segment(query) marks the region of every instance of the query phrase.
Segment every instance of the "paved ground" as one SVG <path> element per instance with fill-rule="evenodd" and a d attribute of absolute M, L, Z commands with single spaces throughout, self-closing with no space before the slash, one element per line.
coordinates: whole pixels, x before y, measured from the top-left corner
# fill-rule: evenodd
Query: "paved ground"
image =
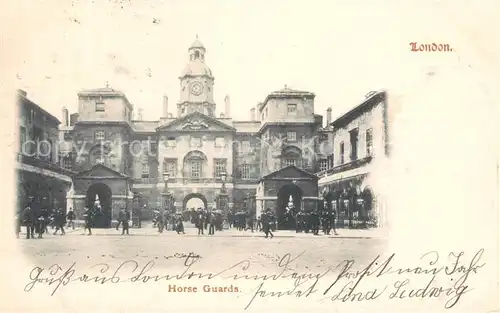
<path fill-rule="evenodd" d="M 29 263 L 45 269 L 44 275 L 49 275 L 50 266 L 56 264 L 66 271 L 74 262 L 75 276 L 88 275 L 99 275 L 111 277 L 114 271 L 124 262 L 133 261 L 138 266 L 136 271 L 130 263 L 120 271 L 121 276 L 130 278 L 132 274 L 136 274 L 149 263 L 155 266 L 147 274 L 158 275 L 181 273 L 186 270 L 186 255 L 193 254 L 199 260 L 188 270 L 200 273 L 211 273 L 230 268 L 228 273 L 253 275 L 276 274 L 281 271 L 280 262 L 286 262 L 288 253 L 293 260 L 288 267 L 301 273 L 320 272 L 345 260 L 356 259 L 356 265 L 365 266 L 379 254 L 384 253 L 385 240 L 373 237 L 371 231 L 357 231 L 339 230 L 339 236 L 314 236 L 310 234 L 298 234 L 288 231 L 276 231 L 274 239 L 264 239 L 262 233 L 240 232 L 232 229 L 221 232 L 217 232 L 215 236 L 198 236 L 196 229 L 187 225 L 185 235 L 179 235 L 170 231 L 159 234 L 151 227 L 130 230 L 130 236 L 123 236 L 115 229 L 96 229 L 92 236 L 82 235 L 82 229 L 69 230 L 65 236 L 48 235 L 41 239 L 25 239 L 22 235 L 18 242 Z M 158 298 L 173 299 L 173 295 L 166 293 L 171 284 L 184 287 L 196 284 L 207 284 L 198 280 L 174 280 L 156 284 L 127 284 L 109 285 L 73 283 L 69 286 L 60 287 L 62 291 L 57 291 L 57 297 L 69 303 L 77 303 L 84 298 L 102 297 L 105 291 L 107 302 L 124 306 L 131 312 L 151 305 L 159 312 L 164 309 L 161 304 L 156 303 Z M 219 284 L 239 286 L 241 293 L 237 297 L 227 294 L 218 296 L 230 312 L 238 311 L 246 306 L 260 282 L 244 280 L 240 281 L 224 280 Z M 201 293 L 194 298 L 183 298 L 177 293 L 175 299 L 182 299 L 203 312 L 208 302 L 216 309 L 216 297 Z M 35 293 L 43 296 L 51 293 L 56 285 L 37 284 Z M 266 282 L 267 289 L 276 291 L 293 286 L 293 282 L 276 282 L 277 289 L 271 288 L 273 282 Z M 285 305 L 290 310 L 295 302 L 280 301 L 275 304 Z M 251 304 L 257 308 L 266 305 L 264 300 L 259 300 L 257 304 Z M 248 262 L 249 269 L 242 265 L 234 266 L 240 262 Z M 140 302 L 129 301 L 140 294 Z M 332 279 L 325 279 L 321 282 L 328 286 Z M 192 303 L 190 299 L 199 299 Z"/>

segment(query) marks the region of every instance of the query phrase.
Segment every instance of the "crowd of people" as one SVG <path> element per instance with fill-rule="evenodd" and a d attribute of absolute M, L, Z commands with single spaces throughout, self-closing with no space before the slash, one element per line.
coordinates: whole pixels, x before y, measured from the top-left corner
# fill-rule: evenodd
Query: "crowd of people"
<path fill-rule="evenodd" d="M 225 229 L 234 228 L 239 231 L 263 232 L 266 238 L 274 238 L 273 232 L 278 228 L 278 219 L 268 209 L 258 217 L 243 210 L 228 214 L 227 217 L 219 210 L 210 211 L 202 208 L 192 208 L 181 213 L 175 213 L 169 210 L 153 210 L 153 227 L 157 228 L 159 233 L 166 231 L 174 231 L 178 234 L 185 234 L 184 222 L 188 221 L 195 225 L 198 235 L 204 235 L 207 230 L 209 235 L 214 235 L 216 231 L 221 231 Z M 49 233 L 48 227 L 52 227 L 54 236 L 60 231 L 60 235 L 66 235 L 65 227 L 75 228 L 75 212 L 70 208 L 68 212 L 61 208 L 50 211 L 45 207 L 32 201 L 23 211 L 18 213 L 16 217 L 16 234 L 19 239 L 22 225 L 26 227 L 26 235 L 28 239 L 40 238 Z M 290 214 L 286 215 L 283 222 L 287 225 L 294 225 L 296 232 L 312 233 L 314 235 L 318 235 L 321 228 L 325 235 L 330 235 L 331 231 L 336 235 L 335 223 L 336 219 L 335 212 L 325 212 L 321 214 L 316 211 L 306 212 L 300 211 L 294 215 Z M 91 208 L 85 207 L 83 215 L 83 234 L 92 235 L 95 217 L 100 209 L 98 205 Z M 122 225 L 122 235 L 129 235 L 131 213 L 123 207 L 118 214 L 116 230 Z"/>
<path fill-rule="evenodd" d="M 43 238 L 44 234 L 49 234 L 49 227 L 55 229 L 53 233 L 55 236 L 60 230 L 60 235 L 66 235 L 65 227 L 70 227 L 75 228 L 74 219 L 75 221 L 75 215 L 73 210 L 71 208 L 67 213 L 65 209 L 59 208 L 51 210 L 40 203 L 31 200 L 30 203 L 21 211 L 16 214 L 15 219 L 15 226 L 16 236 L 19 238 L 22 226 L 26 227 L 26 238 L 28 239 Z"/>

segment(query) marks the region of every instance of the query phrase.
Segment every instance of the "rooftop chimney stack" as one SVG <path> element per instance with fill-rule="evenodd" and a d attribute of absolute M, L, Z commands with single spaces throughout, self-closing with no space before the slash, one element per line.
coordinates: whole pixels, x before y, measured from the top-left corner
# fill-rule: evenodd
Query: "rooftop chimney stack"
<path fill-rule="evenodd" d="M 165 94 L 163 97 L 163 112 L 162 116 L 166 118 L 168 117 L 168 98 Z"/>
<path fill-rule="evenodd" d="M 332 122 L 332 108 L 330 107 L 328 107 L 326 115 L 328 116 L 326 116 L 327 118 L 327 125 L 325 126 L 330 126 L 330 125 Z"/>
<path fill-rule="evenodd" d="M 255 107 L 252 107 L 250 110 L 250 117 L 251 121 L 255 121 Z"/>
<path fill-rule="evenodd" d="M 64 126 L 68 126 L 69 120 L 69 113 L 67 108 L 65 107 L 63 107 L 62 110 L 62 125 Z"/>
<path fill-rule="evenodd" d="M 143 119 L 143 110 L 144 109 L 140 108 L 138 110 L 138 118 L 136 118 L 140 121 L 144 120 Z"/>
<path fill-rule="evenodd" d="M 229 95 L 226 95 L 224 100 L 225 104 L 225 115 L 228 119 L 230 116 L 230 99 Z"/>

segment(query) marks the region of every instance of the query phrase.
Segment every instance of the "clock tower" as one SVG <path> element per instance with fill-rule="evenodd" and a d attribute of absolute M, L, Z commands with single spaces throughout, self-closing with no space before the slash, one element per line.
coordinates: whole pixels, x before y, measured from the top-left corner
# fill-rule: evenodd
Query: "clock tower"
<path fill-rule="evenodd" d="M 180 77 L 179 76 L 181 90 L 180 93 L 180 100 L 177 105 L 178 117 L 197 111 L 209 116 L 214 117 L 215 115 L 215 103 L 213 99 L 213 94 L 214 78 L 210 69 L 205 63 L 205 56 L 206 50 L 202 43 L 199 41 L 197 36 L 196 40 L 191 45 L 188 50 L 189 56 L 189 62 L 184 69 Z"/>

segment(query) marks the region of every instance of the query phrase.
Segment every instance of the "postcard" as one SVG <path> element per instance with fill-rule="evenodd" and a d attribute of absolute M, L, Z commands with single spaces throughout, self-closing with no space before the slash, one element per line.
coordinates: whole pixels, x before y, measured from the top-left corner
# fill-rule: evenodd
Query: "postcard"
<path fill-rule="evenodd" d="M 1 127 L 5 150 L 1 157 L 3 188 L 0 312 L 485 312 L 498 312 L 499 134 L 499 5 L 493 1 L 192 1 L 127 0 L 87 1 L 25 1 L 14 2 L 2 9 L 2 85 L 6 88 Z"/>

